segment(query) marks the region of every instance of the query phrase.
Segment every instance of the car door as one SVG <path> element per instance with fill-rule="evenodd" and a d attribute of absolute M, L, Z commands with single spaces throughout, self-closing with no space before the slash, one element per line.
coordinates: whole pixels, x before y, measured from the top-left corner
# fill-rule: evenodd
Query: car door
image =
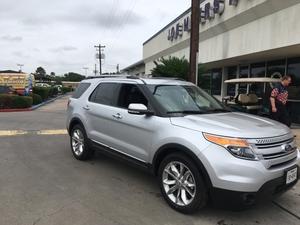
<path fill-rule="evenodd" d="M 112 147 L 117 150 L 119 150 L 123 153 L 134 158 L 144 162 L 148 161 L 153 138 L 157 129 L 158 124 L 158 120 L 157 116 L 138 115 L 128 114 L 128 108 L 129 104 L 133 103 L 137 103 L 144 104 L 148 107 L 152 108 L 151 107 L 147 99 L 140 89 L 136 83 L 124 83 L 120 85 L 119 96 L 117 100 L 117 106 L 111 110 L 112 115 L 111 116 L 112 119 L 108 121 L 108 132 L 113 140 Z"/>
<path fill-rule="evenodd" d="M 110 146 L 112 145 L 114 141 L 110 135 L 110 129 L 109 125 L 111 120 L 113 119 L 112 115 L 114 114 L 114 110 L 116 105 L 116 101 L 118 97 L 118 92 L 120 85 L 114 82 L 101 82 L 95 89 L 92 93 L 87 101 L 82 108 L 84 108 L 87 127 L 88 133 L 89 138 L 93 141 L 103 145 Z"/>

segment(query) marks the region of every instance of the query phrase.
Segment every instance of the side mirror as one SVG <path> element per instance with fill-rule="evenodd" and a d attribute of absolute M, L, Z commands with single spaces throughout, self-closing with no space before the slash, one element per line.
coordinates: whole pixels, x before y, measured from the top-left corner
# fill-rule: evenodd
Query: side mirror
<path fill-rule="evenodd" d="M 153 112 L 148 110 L 148 108 L 143 104 L 137 104 L 133 103 L 135 104 L 130 104 L 128 107 L 128 112 L 129 114 L 142 115 L 152 115 L 155 113 Z"/>

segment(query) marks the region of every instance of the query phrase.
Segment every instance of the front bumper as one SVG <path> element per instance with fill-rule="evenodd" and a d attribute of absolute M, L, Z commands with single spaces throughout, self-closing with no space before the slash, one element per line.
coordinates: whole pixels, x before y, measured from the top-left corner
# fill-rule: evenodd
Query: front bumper
<path fill-rule="evenodd" d="M 273 199 L 276 195 L 280 195 L 291 188 L 297 183 L 300 178 L 299 165 L 298 168 L 298 175 L 297 180 L 290 184 L 286 185 L 285 182 L 285 176 L 280 177 L 269 181 L 262 185 L 262 187 L 256 192 L 244 192 L 234 191 L 223 189 L 213 187 L 210 191 L 210 196 L 212 201 L 214 205 L 218 207 L 237 210 L 241 210 L 252 206 L 263 201 Z"/>
<path fill-rule="evenodd" d="M 263 160 L 259 161 L 251 161 L 237 158 L 232 155 L 223 147 L 212 144 L 207 148 L 203 151 L 198 154 L 198 158 L 200 159 L 208 174 L 210 179 L 212 188 L 229 190 L 237 192 L 248 192 L 246 193 L 258 192 L 264 184 L 268 182 L 284 176 L 285 170 L 294 166 L 300 166 L 300 152 L 297 151 L 293 159 L 287 162 L 276 167 L 269 168 L 267 165 L 268 161 Z"/>

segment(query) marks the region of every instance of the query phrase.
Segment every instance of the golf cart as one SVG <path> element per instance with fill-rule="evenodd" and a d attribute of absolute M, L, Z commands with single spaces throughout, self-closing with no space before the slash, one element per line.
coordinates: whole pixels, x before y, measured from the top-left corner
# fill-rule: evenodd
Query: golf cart
<path fill-rule="evenodd" d="M 269 104 L 270 93 L 275 84 L 281 82 L 281 80 L 277 78 L 268 78 L 264 77 L 262 78 L 243 78 L 227 80 L 224 82 L 227 84 L 236 84 L 234 85 L 244 86 L 244 89 L 239 89 L 238 93 L 234 96 L 227 96 L 222 99 L 223 103 L 230 108 L 235 111 L 237 111 L 264 116 L 269 116 L 269 108 L 270 102 Z"/>

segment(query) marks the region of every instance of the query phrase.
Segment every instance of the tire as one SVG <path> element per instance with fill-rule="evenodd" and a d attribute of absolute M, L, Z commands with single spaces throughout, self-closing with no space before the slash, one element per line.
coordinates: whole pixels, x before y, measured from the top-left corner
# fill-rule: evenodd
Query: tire
<path fill-rule="evenodd" d="M 191 214 L 202 208 L 206 206 L 208 197 L 207 189 L 204 182 L 201 174 L 195 163 L 188 157 L 183 154 L 174 153 L 169 155 L 164 158 L 159 167 L 158 176 L 160 188 L 163 196 L 167 203 L 174 209 L 182 213 L 187 214 Z"/>
<path fill-rule="evenodd" d="M 70 133 L 70 143 L 72 152 L 74 157 L 78 160 L 83 160 L 81 161 L 87 160 L 92 158 L 94 154 L 94 150 L 89 146 L 89 142 L 85 131 L 83 127 L 80 125 L 75 125 L 72 129 Z"/>

